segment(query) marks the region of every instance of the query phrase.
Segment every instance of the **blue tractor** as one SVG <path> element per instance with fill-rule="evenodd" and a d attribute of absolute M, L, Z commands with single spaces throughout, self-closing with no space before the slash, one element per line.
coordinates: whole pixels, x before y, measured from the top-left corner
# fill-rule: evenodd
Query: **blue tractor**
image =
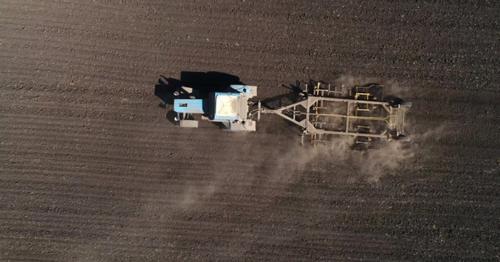
<path fill-rule="evenodd" d="M 197 128 L 199 120 L 206 120 L 220 123 L 226 128 L 231 131 L 256 131 L 256 122 L 249 117 L 251 113 L 249 109 L 251 103 L 250 99 L 257 96 L 257 87 L 246 85 L 230 85 L 230 89 L 226 91 L 222 91 L 212 92 L 202 98 L 198 97 L 191 87 L 182 87 L 180 92 L 173 94 L 177 97 L 180 97 L 181 93 L 188 98 L 175 98 L 173 105 L 175 114 L 176 112 L 175 120 L 182 127 L 193 128 Z"/>

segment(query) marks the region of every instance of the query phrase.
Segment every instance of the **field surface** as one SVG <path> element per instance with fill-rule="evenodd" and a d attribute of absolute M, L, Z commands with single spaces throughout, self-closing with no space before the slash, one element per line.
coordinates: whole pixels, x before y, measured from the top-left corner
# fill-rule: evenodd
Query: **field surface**
<path fill-rule="evenodd" d="M 350 261 L 499 261 L 500 233 L 500 3 L 496 1 L 309 1 L 119 0 L 67 1 L 45 0 L 0 0 L 0 261 Z M 179 78 L 182 71 L 218 71 L 238 76 L 243 83 L 259 86 L 259 97 L 266 98 L 289 92 L 283 86 L 310 79 L 348 84 L 376 81 L 414 103 L 409 117 L 410 145 L 393 144 L 371 152 L 350 152 L 340 138 L 328 149 L 300 148 L 296 130 L 275 116 L 265 116 L 254 134 L 227 133 L 210 124 L 195 130 L 180 129 L 166 119 L 166 110 L 154 90 L 160 76 Z"/>

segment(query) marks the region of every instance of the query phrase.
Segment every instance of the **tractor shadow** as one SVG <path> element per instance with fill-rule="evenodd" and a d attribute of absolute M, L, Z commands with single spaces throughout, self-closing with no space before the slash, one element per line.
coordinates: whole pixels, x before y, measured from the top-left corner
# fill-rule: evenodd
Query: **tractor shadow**
<path fill-rule="evenodd" d="M 160 76 L 154 88 L 154 95 L 161 99 L 159 106 L 167 110 L 166 117 L 170 122 L 175 123 L 174 118 L 176 114 L 172 109 L 174 99 L 186 99 L 192 96 L 201 99 L 207 99 L 210 93 L 215 92 L 227 92 L 232 90 L 230 86 L 234 84 L 243 84 L 238 76 L 232 75 L 227 73 L 212 71 L 206 72 L 182 71 L 179 79 L 168 77 L 161 75 Z M 187 87 L 192 88 L 193 92 L 192 95 L 186 93 L 183 89 L 183 87 Z"/>

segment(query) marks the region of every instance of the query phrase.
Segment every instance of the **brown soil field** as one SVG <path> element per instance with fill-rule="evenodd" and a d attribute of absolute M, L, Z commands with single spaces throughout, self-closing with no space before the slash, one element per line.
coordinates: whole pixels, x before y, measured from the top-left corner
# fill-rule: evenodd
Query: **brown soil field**
<path fill-rule="evenodd" d="M 500 236 L 500 1 L 401 1 L 327 1 L 173 0 L 169 1 L 109 0 L 0 0 L 0 261 L 484 261 L 498 261 Z M 413 104 L 409 117 L 410 143 L 394 143 L 373 151 L 363 152 L 349 150 L 340 138 L 327 148 L 299 147 L 297 130 L 278 117 L 265 115 L 254 134 L 228 133 L 209 123 L 198 129 L 182 129 L 169 122 L 154 89 L 161 75 L 176 78 L 184 71 L 218 71 L 238 76 L 243 83 L 259 86 L 259 97 L 266 98 L 288 92 L 282 85 L 310 79 L 347 83 L 378 81 Z"/>

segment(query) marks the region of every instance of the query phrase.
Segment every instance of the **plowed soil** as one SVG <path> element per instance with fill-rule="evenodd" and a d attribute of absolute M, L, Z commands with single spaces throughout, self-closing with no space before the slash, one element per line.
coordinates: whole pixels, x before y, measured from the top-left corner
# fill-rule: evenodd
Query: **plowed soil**
<path fill-rule="evenodd" d="M 205 1 L 71 0 L 0 0 L 0 260 L 7 261 L 308 261 L 313 260 L 336 261 L 424 261 L 499 261 L 500 102 L 500 5 L 498 1 L 248 1 L 210 0 Z M 373 80 L 384 84 L 414 103 L 409 118 L 413 146 L 407 159 L 375 169 L 362 169 L 372 161 L 392 162 L 393 153 L 346 165 L 344 159 L 321 153 L 306 161 L 313 154 L 298 147 L 297 131 L 275 116 L 265 116 L 253 134 L 233 134 L 209 124 L 197 129 L 182 129 L 169 122 L 154 89 L 160 75 L 177 78 L 182 71 L 218 71 L 238 76 L 242 82 L 259 86 L 259 97 L 266 98 L 288 92 L 281 85 L 309 79 L 351 82 Z"/>

